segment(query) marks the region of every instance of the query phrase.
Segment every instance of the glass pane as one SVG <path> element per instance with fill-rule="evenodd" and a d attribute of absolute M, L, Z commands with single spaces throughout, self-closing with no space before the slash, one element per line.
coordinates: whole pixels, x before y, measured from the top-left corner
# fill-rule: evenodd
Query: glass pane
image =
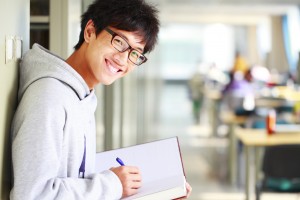
<path fill-rule="evenodd" d="M 31 48 L 34 43 L 37 43 L 46 48 L 47 49 L 49 49 L 49 25 L 47 24 L 38 24 L 34 23 L 36 24 L 31 24 L 30 29 L 30 46 Z"/>
<path fill-rule="evenodd" d="M 30 0 L 30 15 L 33 16 L 40 15 L 44 15 L 48 16 L 49 14 L 49 0 Z"/>

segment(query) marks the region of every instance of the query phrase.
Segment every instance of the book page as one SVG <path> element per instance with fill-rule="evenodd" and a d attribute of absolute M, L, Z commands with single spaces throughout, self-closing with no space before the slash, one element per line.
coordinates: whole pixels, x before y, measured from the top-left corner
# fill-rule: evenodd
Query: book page
<path fill-rule="evenodd" d="M 173 137 L 168 139 L 160 140 L 143 144 L 118 149 L 99 153 L 97 153 L 96 158 L 96 164 L 95 169 L 100 172 L 114 167 L 120 166 L 116 159 L 118 157 L 122 159 L 125 165 L 138 167 L 140 169 L 143 181 L 145 183 L 172 177 L 180 176 L 184 177 L 184 173 L 182 164 L 180 151 L 178 143 L 177 137 Z"/>
<path fill-rule="evenodd" d="M 138 193 L 132 196 L 125 198 L 122 200 L 141 199 L 145 200 L 147 199 L 151 200 L 156 199 L 158 199 L 154 197 L 159 197 L 159 199 L 171 199 L 180 197 L 186 195 L 185 180 L 186 179 L 182 176 L 174 176 L 176 177 L 171 177 L 151 182 L 143 182 L 143 184 Z"/>

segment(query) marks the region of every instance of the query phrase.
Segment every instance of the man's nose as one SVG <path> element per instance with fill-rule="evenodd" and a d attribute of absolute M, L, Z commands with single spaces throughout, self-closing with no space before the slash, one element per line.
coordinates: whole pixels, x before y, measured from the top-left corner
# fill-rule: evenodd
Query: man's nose
<path fill-rule="evenodd" d="M 114 56 L 114 58 L 116 59 L 117 65 L 118 63 L 121 67 L 122 66 L 126 65 L 128 61 L 128 57 L 129 51 L 124 51 L 126 52 L 117 52 Z"/>

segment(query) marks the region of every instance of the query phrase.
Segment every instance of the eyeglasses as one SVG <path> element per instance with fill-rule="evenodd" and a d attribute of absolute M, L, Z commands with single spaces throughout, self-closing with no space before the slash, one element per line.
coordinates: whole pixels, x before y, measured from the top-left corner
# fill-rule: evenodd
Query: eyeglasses
<path fill-rule="evenodd" d="M 128 50 L 130 50 L 128 55 L 128 59 L 134 64 L 138 66 L 146 62 L 147 60 L 147 58 L 141 53 L 135 49 L 132 48 L 125 39 L 120 36 L 110 29 L 109 28 L 105 28 L 105 29 L 108 33 L 112 35 L 111 45 L 117 50 L 122 53 Z"/>

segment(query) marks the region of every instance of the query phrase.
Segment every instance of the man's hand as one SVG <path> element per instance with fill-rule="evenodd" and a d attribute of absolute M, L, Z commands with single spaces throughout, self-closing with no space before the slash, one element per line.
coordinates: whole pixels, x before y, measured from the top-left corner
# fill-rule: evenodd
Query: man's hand
<path fill-rule="evenodd" d="M 122 166 L 118 167 L 109 169 L 116 174 L 120 180 L 122 184 L 123 190 L 122 197 L 125 197 L 130 196 L 137 193 L 139 188 L 141 187 L 141 175 L 139 170 L 137 167 L 127 166 Z"/>

